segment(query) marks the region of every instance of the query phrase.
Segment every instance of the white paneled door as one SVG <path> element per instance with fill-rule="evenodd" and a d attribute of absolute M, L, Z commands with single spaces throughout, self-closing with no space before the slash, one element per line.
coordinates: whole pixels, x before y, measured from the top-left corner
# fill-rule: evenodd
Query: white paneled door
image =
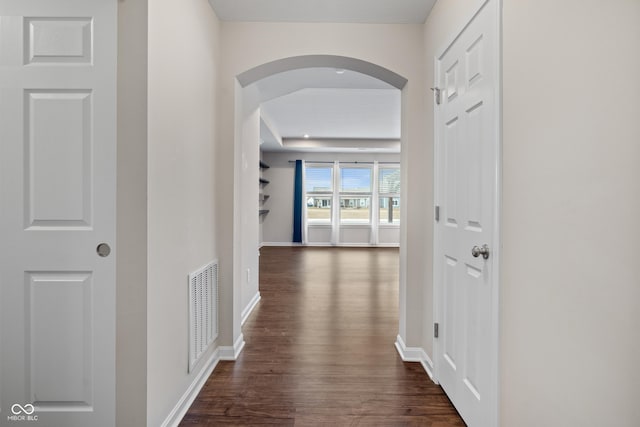
<path fill-rule="evenodd" d="M 436 377 L 469 427 L 497 425 L 498 290 L 497 286 L 498 214 L 499 151 L 500 147 L 499 116 L 499 0 L 488 0 L 452 43 L 436 60 L 436 86 L 441 90 L 435 106 L 436 146 L 436 202 L 440 213 L 435 225 L 436 243 L 434 254 L 435 278 L 435 318 L 439 326 L 434 348 Z"/>
<path fill-rule="evenodd" d="M 116 72 L 117 0 L 1 0 L 0 5 L 0 394 L 0 426 L 25 425 L 24 421 L 48 427 L 115 426 L 115 252 Z"/>

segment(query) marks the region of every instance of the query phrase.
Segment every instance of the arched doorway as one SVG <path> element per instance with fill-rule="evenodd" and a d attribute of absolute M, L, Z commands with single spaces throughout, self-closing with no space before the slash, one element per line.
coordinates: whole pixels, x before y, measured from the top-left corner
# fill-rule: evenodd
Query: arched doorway
<path fill-rule="evenodd" d="M 284 58 L 262 64 L 236 75 L 235 89 L 234 146 L 234 188 L 233 267 L 233 337 L 234 347 L 238 352 L 242 347 L 243 343 L 241 327 L 243 322 L 259 299 L 257 278 L 258 260 L 258 243 L 254 226 L 256 211 L 252 204 L 257 200 L 256 185 L 257 177 L 253 176 L 250 168 L 254 169 L 258 162 L 259 147 L 255 142 L 259 137 L 259 112 L 255 109 L 259 102 L 259 96 L 255 93 L 254 83 L 284 72 L 309 68 L 333 68 L 354 71 L 381 81 L 401 92 L 401 105 L 405 105 L 407 79 L 391 70 L 373 63 L 356 58 L 333 55 L 305 55 Z M 403 267 L 406 263 L 406 218 L 400 221 L 400 276 L 404 275 Z M 399 313 L 400 330 L 404 328 L 405 310 L 406 305 L 403 300 L 406 294 L 402 289 L 401 282 Z M 405 121 L 401 119 L 400 147 L 405 146 Z M 401 165 L 402 174 L 406 177 L 405 166 Z M 402 216 L 406 215 L 403 210 Z"/>

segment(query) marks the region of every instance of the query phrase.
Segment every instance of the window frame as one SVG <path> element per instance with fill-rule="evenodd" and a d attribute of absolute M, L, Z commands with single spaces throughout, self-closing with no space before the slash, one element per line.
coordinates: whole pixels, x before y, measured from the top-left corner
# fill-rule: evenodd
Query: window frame
<path fill-rule="evenodd" d="M 374 182 L 376 178 L 373 164 L 367 164 L 349 163 L 345 162 L 344 164 L 338 164 L 338 186 L 337 190 L 338 204 L 338 223 L 340 227 L 369 227 L 373 225 L 373 199 L 375 183 Z M 369 191 L 365 192 L 347 191 L 342 191 L 342 173 L 343 169 L 367 169 L 369 172 L 370 181 L 369 186 Z M 367 220 L 357 220 L 348 222 L 344 222 L 342 215 L 342 199 L 347 197 L 357 199 L 363 199 L 365 198 L 369 200 L 368 207 L 369 212 Z"/>
<path fill-rule="evenodd" d="M 383 228 L 387 227 L 391 228 L 400 226 L 400 216 L 391 223 L 386 220 L 383 223 L 382 217 L 380 214 L 382 208 L 380 206 L 380 201 L 383 199 L 393 198 L 394 199 L 398 199 L 398 204 L 402 210 L 400 192 L 382 192 L 380 187 L 380 183 L 382 175 L 382 170 L 389 169 L 394 169 L 401 173 L 400 165 L 396 164 L 380 164 L 378 167 L 378 181 L 377 186 L 378 194 L 377 192 L 378 200 L 377 208 L 378 212 L 378 226 Z M 400 186 L 399 190 L 401 191 L 402 184 L 401 175 L 400 177 Z M 392 204 L 391 209 L 393 209 Z"/>
<path fill-rule="evenodd" d="M 333 164 L 317 163 L 309 162 L 305 164 L 305 177 L 304 175 L 305 183 L 304 193 L 305 199 L 305 219 L 308 225 L 313 226 L 333 226 L 333 207 L 335 200 L 334 194 L 335 190 L 335 169 Z M 307 173 L 311 169 L 326 169 L 330 170 L 331 174 L 329 182 L 331 186 L 330 190 L 314 191 L 307 191 L 306 189 Z M 307 202 L 309 198 L 319 198 L 331 200 L 331 205 L 329 208 L 329 220 L 321 219 L 315 219 L 309 218 L 309 207 Z"/>

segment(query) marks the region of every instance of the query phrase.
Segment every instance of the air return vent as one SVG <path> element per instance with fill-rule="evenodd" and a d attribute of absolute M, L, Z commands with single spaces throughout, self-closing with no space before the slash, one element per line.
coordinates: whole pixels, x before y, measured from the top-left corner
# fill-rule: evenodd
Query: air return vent
<path fill-rule="evenodd" d="M 194 272 L 189 275 L 189 371 L 190 373 L 208 348 L 218 336 L 218 265 L 217 261 L 213 261 Z"/>

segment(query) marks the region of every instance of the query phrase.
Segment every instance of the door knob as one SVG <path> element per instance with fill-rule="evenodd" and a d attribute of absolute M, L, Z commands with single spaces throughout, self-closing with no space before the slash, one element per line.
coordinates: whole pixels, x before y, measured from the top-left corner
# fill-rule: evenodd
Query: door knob
<path fill-rule="evenodd" d="M 101 257 L 106 257 L 110 254 L 111 250 L 110 246 L 106 243 L 101 243 L 97 246 L 96 250 L 97 254 Z"/>
<path fill-rule="evenodd" d="M 478 258 L 481 254 L 485 260 L 489 258 L 489 248 L 485 243 L 482 247 L 474 246 L 471 251 L 472 256 Z"/>

